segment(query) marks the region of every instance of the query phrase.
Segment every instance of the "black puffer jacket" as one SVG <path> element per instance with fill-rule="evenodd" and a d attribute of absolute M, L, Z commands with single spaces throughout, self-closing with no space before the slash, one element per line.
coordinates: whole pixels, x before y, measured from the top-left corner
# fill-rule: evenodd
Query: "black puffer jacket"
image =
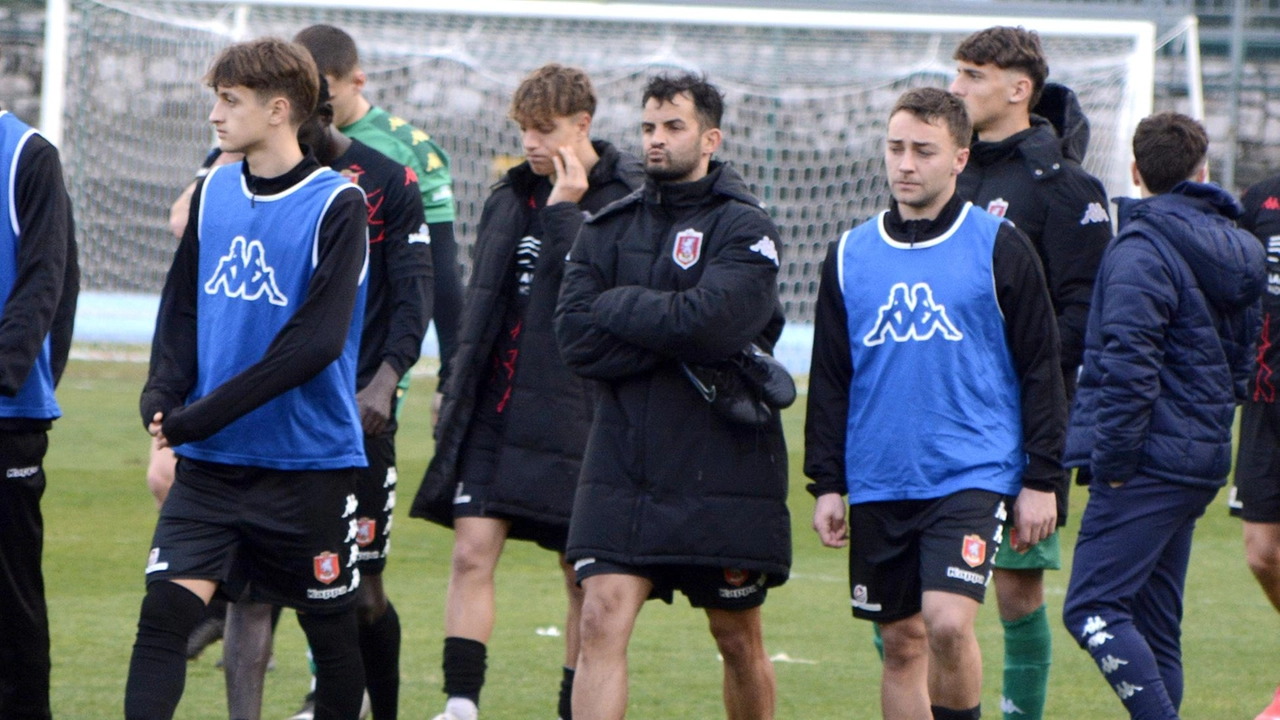
<path fill-rule="evenodd" d="M 1085 328 L 1094 279 L 1103 253 L 1112 236 L 1106 193 L 1101 183 L 1081 167 L 1089 139 L 1089 125 L 1074 93 L 1063 85 L 1047 84 L 1031 119 L 1032 127 L 998 142 L 974 141 L 969 162 L 957 182 L 957 194 L 984 209 L 1009 219 L 1030 238 L 1041 259 L 1059 324 L 1064 374 L 1069 389 L 1074 386 L 1075 371 L 1083 356 Z"/>
<path fill-rule="evenodd" d="M 679 362 L 704 363 L 725 359 L 754 341 L 770 349 L 781 331 L 783 317 L 777 294 L 777 229 L 734 170 L 715 162 L 708 177 L 692 183 L 654 184 L 611 206 L 586 223 L 568 261 L 556 316 L 556 332 L 565 361 L 581 376 L 601 380 L 595 416 L 575 500 L 567 553 L 569 560 L 592 558 L 628 564 L 688 564 L 764 571 L 771 586 L 786 581 L 791 559 L 787 456 L 779 418 L 764 427 L 735 426 L 714 414 L 680 369 Z"/>
<path fill-rule="evenodd" d="M 525 236 L 533 213 L 539 211 L 543 237 L 520 334 L 520 353 L 505 414 L 505 428 L 495 476 L 486 493 L 486 511 L 567 526 L 581 459 L 591 421 L 591 401 L 588 384 L 568 370 L 561 358 L 551 326 L 566 257 L 583 222 L 585 212 L 596 211 L 640 188 L 645 176 L 639 160 L 600 140 L 593 143 L 600 158 L 589 174 L 589 189 L 579 204 L 559 203 L 537 210 L 530 207 L 530 198 L 538 179 L 526 162 L 515 167 L 495 186 L 484 207 L 479 226 L 474 269 L 467 289 L 457 351 L 447 383 L 437 429 L 436 450 L 409 514 L 451 527 L 453 520 L 452 505 L 460 452 L 476 410 L 476 401 L 510 298 L 508 281 L 518 243 Z"/>

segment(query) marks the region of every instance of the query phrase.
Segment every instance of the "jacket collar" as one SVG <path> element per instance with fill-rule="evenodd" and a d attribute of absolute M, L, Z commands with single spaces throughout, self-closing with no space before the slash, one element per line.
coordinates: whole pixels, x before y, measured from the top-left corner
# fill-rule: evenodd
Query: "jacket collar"
<path fill-rule="evenodd" d="M 891 200 L 883 225 L 886 233 L 897 242 L 912 244 L 928 241 L 944 234 L 953 226 L 965 204 L 958 194 L 954 194 L 934 219 L 904 220 L 901 215 L 896 201 Z"/>

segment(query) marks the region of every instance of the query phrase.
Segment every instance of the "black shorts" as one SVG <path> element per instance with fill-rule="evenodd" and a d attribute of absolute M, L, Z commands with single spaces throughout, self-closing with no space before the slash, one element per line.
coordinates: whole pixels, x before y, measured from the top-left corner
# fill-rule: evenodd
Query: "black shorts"
<path fill-rule="evenodd" d="M 615 574 L 638 576 L 650 581 L 653 587 L 647 599 L 660 599 L 672 605 L 675 590 L 680 590 L 688 599 L 691 606 L 697 608 L 739 611 L 760 607 L 764 602 L 767 594 L 768 575 L 760 571 L 693 565 L 629 565 L 600 560 L 578 560 L 574 565 L 577 582 L 596 575 Z"/>
<path fill-rule="evenodd" d="M 1280 522 L 1280 407 L 1269 403 L 1251 403 L 1244 403 L 1241 415 L 1239 447 L 1229 505 L 1231 514 L 1250 522 L 1269 523 Z"/>
<path fill-rule="evenodd" d="M 567 545 L 568 525 L 543 522 L 495 507 L 489 492 L 497 472 L 499 454 L 502 442 L 502 426 L 479 420 L 472 422 L 460 453 L 453 505 L 453 517 L 480 517 L 506 520 L 509 524 L 507 535 L 508 539 L 532 541 L 541 547 L 563 554 Z"/>
<path fill-rule="evenodd" d="M 320 613 L 344 609 L 353 599 L 360 580 L 356 562 L 357 509 L 356 480 L 363 467 L 332 470 L 288 471 L 221 464 L 179 458 L 174 482 L 157 522 L 146 570 L 147 583 L 175 579 L 203 579 L 219 583 L 221 594 L 230 600 L 246 599 Z"/>
<path fill-rule="evenodd" d="M 1001 543 L 1004 523 L 1008 516 L 1006 504 L 1013 498 L 989 491 L 967 490 L 936 499 L 862 503 L 850 506 L 850 555 L 849 568 L 852 612 L 855 617 L 887 623 L 920 613 L 923 591 L 941 591 L 967 596 L 982 603 L 996 553 Z"/>
<path fill-rule="evenodd" d="M 358 526 L 356 540 L 358 546 L 357 563 L 362 573 L 368 575 L 380 575 L 384 570 L 389 549 L 396 495 L 397 472 L 396 465 L 395 436 L 393 432 L 374 436 L 364 435 L 364 447 L 369 466 L 359 472 L 356 493 L 358 501 Z"/>

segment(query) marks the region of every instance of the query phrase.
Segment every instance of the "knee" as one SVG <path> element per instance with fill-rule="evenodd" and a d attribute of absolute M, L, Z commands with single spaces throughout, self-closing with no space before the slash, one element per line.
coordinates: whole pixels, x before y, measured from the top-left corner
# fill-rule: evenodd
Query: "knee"
<path fill-rule="evenodd" d="M 381 577 L 377 575 L 364 577 L 356 595 L 355 608 L 358 623 L 363 626 L 373 625 L 385 615 L 389 602 L 381 583 Z"/>
<path fill-rule="evenodd" d="M 727 665 L 736 666 L 750 663 L 763 656 L 763 641 L 759 626 L 744 620 L 740 622 L 711 622 L 710 630 L 719 651 Z"/>
<path fill-rule="evenodd" d="M 455 576 L 460 575 L 491 575 L 497 563 L 498 550 L 493 547 L 491 543 L 462 534 L 458 534 L 455 539 L 452 557 L 452 570 Z"/>
<path fill-rule="evenodd" d="M 961 656 L 963 649 L 976 639 L 975 633 L 971 620 L 959 614 L 944 613 L 927 620 L 927 634 L 930 651 L 937 658 L 957 658 Z"/>
<path fill-rule="evenodd" d="M 1246 560 L 1249 568 L 1256 577 L 1263 580 L 1272 579 L 1280 575 L 1280 545 L 1252 535 L 1246 534 L 1245 547 Z"/>
<path fill-rule="evenodd" d="M 883 643 L 884 657 L 883 661 L 887 671 L 902 670 L 926 659 L 927 655 L 927 637 L 923 624 L 910 621 L 901 621 L 880 626 Z"/>

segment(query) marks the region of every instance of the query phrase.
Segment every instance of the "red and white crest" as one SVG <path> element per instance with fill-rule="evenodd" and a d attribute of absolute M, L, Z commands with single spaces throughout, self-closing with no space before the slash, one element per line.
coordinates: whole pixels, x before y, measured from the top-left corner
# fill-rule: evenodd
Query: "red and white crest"
<path fill-rule="evenodd" d="M 979 535 L 967 535 L 963 538 L 962 553 L 962 559 L 971 567 L 976 567 L 980 566 L 984 563 L 985 559 L 986 542 Z"/>
<path fill-rule="evenodd" d="M 998 217 L 1005 217 L 1010 204 L 1002 198 L 996 198 L 989 203 L 986 209 L 988 213 Z"/>
<path fill-rule="evenodd" d="M 376 531 L 377 523 L 376 519 L 368 518 L 360 518 L 359 520 L 356 541 L 360 547 L 366 547 L 372 543 L 376 537 Z"/>
<path fill-rule="evenodd" d="M 694 265 L 699 260 L 703 243 L 703 233 L 690 228 L 679 232 L 676 236 L 673 248 L 673 261 L 683 269 L 687 269 Z"/>
<path fill-rule="evenodd" d="M 338 578 L 340 573 L 339 556 L 331 552 L 326 551 L 314 557 L 314 574 L 317 580 L 326 585 L 331 583 Z"/>
<path fill-rule="evenodd" d="M 724 571 L 724 578 L 727 583 L 735 587 L 740 587 L 748 580 L 748 572 L 741 569 L 736 569 L 726 568 Z"/>

